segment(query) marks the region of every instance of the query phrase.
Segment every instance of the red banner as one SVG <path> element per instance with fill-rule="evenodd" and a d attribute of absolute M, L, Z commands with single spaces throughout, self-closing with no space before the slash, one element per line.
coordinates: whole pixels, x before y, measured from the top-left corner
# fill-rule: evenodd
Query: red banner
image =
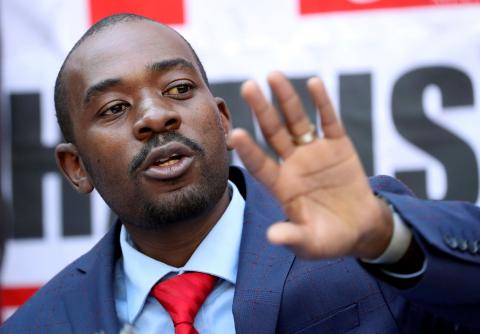
<path fill-rule="evenodd" d="M 106 16 L 118 13 L 133 13 L 151 18 L 166 24 L 183 24 L 185 20 L 184 9 L 184 0 L 164 0 L 160 1 L 156 0 L 144 0 L 140 1 L 134 0 L 90 0 L 90 18 L 92 24 Z"/>
<path fill-rule="evenodd" d="M 300 14 L 306 14 L 325 13 L 334 12 L 349 11 L 368 10 L 411 7 L 426 6 L 449 5 L 474 4 L 480 4 L 480 0 L 331 0 L 327 1 L 319 0 L 300 0 Z"/>
<path fill-rule="evenodd" d="M 41 286 L 30 286 L 28 287 L 22 287 L 12 288 L 14 287 L 6 288 L 2 288 L 0 291 L 0 299 L 3 307 L 18 307 L 25 303 Z"/>

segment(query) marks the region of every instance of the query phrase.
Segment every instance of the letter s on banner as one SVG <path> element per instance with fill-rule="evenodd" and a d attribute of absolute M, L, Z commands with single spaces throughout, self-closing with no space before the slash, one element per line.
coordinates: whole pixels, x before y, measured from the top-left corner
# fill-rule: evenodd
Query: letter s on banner
<path fill-rule="evenodd" d="M 442 105 L 446 113 L 450 107 L 473 106 L 474 99 L 472 82 L 464 72 L 452 67 L 433 66 L 411 70 L 399 78 L 394 86 L 392 96 L 392 114 L 395 126 L 403 137 L 441 162 L 445 168 L 447 177 L 447 188 L 445 199 L 460 200 L 476 202 L 478 194 L 478 167 L 475 154 L 470 146 L 456 135 L 426 117 L 423 105 L 423 95 L 427 86 L 434 85 L 441 91 Z M 425 171 L 418 171 L 399 172 L 395 175 L 411 186 L 416 194 L 421 197 L 427 197 Z"/>

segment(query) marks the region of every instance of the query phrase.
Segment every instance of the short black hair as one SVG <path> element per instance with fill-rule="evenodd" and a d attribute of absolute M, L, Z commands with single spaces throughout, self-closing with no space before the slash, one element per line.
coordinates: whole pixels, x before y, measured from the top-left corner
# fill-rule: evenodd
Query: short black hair
<path fill-rule="evenodd" d="M 68 89 L 65 84 L 65 77 L 64 79 L 66 65 L 72 54 L 87 38 L 109 26 L 124 22 L 144 20 L 160 24 L 161 23 L 147 17 L 135 14 L 127 13 L 122 14 L 116 14 L 103 18 L 90 27 L 76 43 L 66 57 L 60 69 L 55 82 L 54 93 L 54 100 L 57 120 L 63 136 L 66 142 L 74 142 L 73 126 L 69 112 L 69 109 L 67 101 Z M 209 86 L 208 77 L 207 76 L 204 67 L 195 51 L 187 40 L 182 35 L 178 34 L 186 43 L 192 52 L 196 63 L 199 68 L 202 77 L 208 88 Z"/>

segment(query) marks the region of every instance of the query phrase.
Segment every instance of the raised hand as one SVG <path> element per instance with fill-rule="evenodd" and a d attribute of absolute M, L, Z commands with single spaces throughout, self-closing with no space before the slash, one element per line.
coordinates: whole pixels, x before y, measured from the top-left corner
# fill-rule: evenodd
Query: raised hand
<path fill-rule="evenodd" d="M 269 240 L 275 244 L 288 246 L 301 256 L 312 258 L 321 258 L 351 255 L 363 258 L 374 258 L 380 255 L 387 246 L 392 234 L 391 215 L 386 203 L 374 196 L 355 150 L 343 127 L 337 118 L 324 86 L 320 79 L 312 78 L 307 83 L 308 90 L 320 116 L 323 138 L 319 138 L 316 134 L 315 128 L 305 114 L 299 97 L 290 83 L 282 73 L 274 72 L 268 76 L 268 82 L 279 103 L 285 122 L 281 122 L 278 112 L 264 96 L 255 81 L 248 81 L 243 84 L 241 92 L 243 97 L 254 112 L 266 140 L 281 159 L 280 163 L 269 157 L 253 140 L 246 131 L 239 129 L 234 130 L 229 143 L 235 148 L 246 167 L 257 179 L 266 185 L 281 203 L 289 219 L 289 222 L 277 222 L 270 227 L 267 234 Z"/>

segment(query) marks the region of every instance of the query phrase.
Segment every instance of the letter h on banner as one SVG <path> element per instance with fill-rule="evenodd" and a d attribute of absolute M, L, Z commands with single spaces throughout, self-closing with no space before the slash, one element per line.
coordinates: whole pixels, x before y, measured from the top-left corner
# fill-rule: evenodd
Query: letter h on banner
<path fill-rule="evenodd" d="M 48 200 L 42 198 L 42 179 L 45 174 L 51 172 L 58 173 L 54 157 L 54 148 L 42 146 L 40 139 L 40 93 L 15 93 L 10 96 L 12 132 L 12 166 L 13 198 L 13 213 L 14 217 L 13 238 L 42 238 L 44 233 L 43 229 L 42 214 L 43 210 L 42 206 L 43 200 Z M 90 200 L 88 196 L 79 196 L 62 177 L 62 201 L 63 217 L 62 230 L 64 236 L 87 235 L 91 233 Z"/>

